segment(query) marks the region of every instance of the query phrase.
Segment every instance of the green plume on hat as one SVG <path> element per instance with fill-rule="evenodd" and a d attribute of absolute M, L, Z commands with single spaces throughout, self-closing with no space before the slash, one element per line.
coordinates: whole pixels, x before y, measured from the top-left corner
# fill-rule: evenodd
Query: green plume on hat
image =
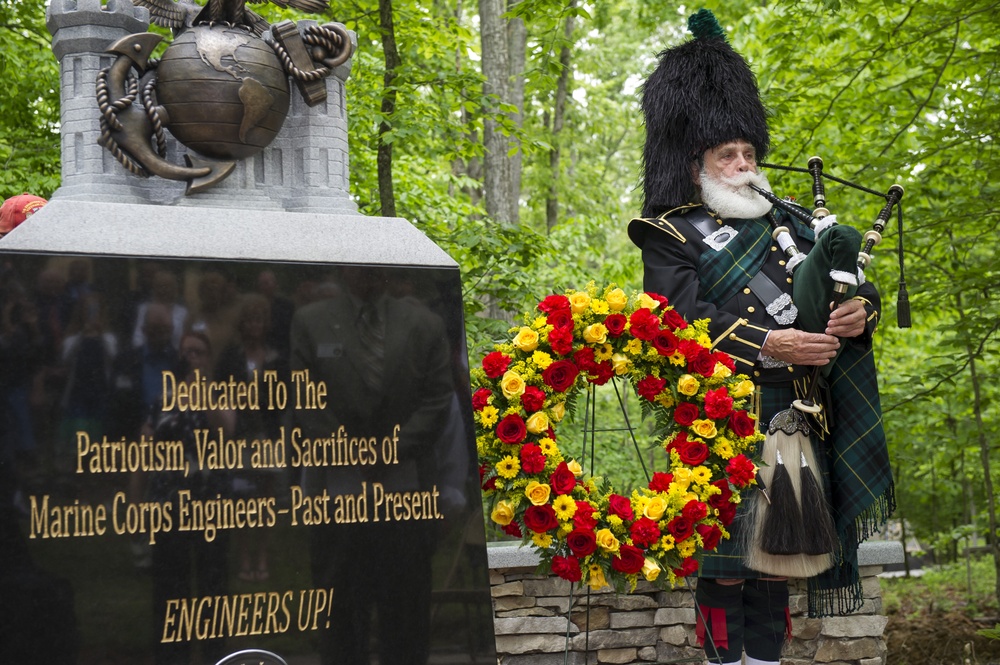
<path fill-rule="evenodd" d="M 719 38 L 726 40 L 725 33 L 712 11 L 704 8 L 689 17 L 688 22 L 688 29 L 694 35 L 695 39 L 706 39 Z"/>

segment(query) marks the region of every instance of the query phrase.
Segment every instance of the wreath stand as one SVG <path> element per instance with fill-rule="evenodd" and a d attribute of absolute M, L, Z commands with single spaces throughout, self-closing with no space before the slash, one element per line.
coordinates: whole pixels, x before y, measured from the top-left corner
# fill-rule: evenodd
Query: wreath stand
<path fill-rule="evenodd" d="M 581 463 L 585 471 L 589 460 L 592 472 L 595 462 L 596 432 L 627 432 L 648 483 L 650 477 L 631 423 L 623 396 L 618 384 L 620 380 L 616 376 L 609 383 L 613 386 L 625 427 L 596 428 L 596 386 L 591 384 L 586 387 L 586 395 L 583 419 Z M 564 664 L 569 664 L 570 645 L 575 583 L 571 582 L 569 586 L 567 613 L 567 627 L 564 654 Z M 589 653 L 590 614 L 591 602 L 591 588 L 587 585 L 586 598 L 583 658 L 586 664 Z M 705 618 L 695 598 L 695 589 L 691 584 L 690 577 L 684 577 L 685 586 L 692 598 L 695 611 L 699 619 L 705 624 Z M 670 665 L 702 662 L 702 656 L 662 661 L 657 661 L 651 665 Z M 722 662 L 710 631 L 706 631 L 705 638 L 713 653 L 716 662 Z"/>

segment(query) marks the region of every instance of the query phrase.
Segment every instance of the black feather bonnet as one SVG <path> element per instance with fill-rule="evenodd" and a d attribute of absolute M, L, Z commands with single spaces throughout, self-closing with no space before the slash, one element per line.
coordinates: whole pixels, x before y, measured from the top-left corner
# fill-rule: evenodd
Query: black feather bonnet
<path fill-rule="evenodd" d="M 770 147 L 767 120 L 755 77 L 746 61 L 727 42 L 724 32 L 711 11 L 703 9 L 689 18 L 688 26 L 695 39 L 661 52 L 657 66 L 643 86 L 642 105 L 646 128 L 643 168 L 644 207 L 642 217 L 652 217 L 696 199 L 696 192 L 691 173 L 691 164 L 705 150 L 729 141 L 742 139 L 754 146 L 758 159 L 763 159 Z"/>

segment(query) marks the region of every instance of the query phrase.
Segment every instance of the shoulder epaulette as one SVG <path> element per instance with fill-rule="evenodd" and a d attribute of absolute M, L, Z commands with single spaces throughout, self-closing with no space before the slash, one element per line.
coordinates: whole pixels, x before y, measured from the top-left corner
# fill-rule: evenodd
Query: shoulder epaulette
<path fill-rule="evenodd" d="M 640 217 L 631 219 L 628 226 L 628 233 L 630 238 L 636 246 L 642 247 L 643 232 L 650 226 L 666 233 L 682 243 L 686 243 L 687 239 L 673 224 L 668 218 L 682 215 L 693 209 L 702 207 L 701 203 L 692 203 L 677 207 L 651 218 Z"/>

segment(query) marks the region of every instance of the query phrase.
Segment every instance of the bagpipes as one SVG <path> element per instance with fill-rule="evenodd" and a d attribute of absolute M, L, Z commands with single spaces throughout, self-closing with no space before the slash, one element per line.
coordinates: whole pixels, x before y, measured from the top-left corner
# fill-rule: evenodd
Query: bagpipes
<path fill-rule="evenodd" d="M 829 424 L 829 416 L 817 396 L 821 387 L 837 359 L 812 371 L 801 397 L 771 419 L 761 455 L 762 463 L 758 479 L 762 490 L 751 504 L 745 536 L 746 564 L 753 569 L 776 576 L 809 578 L 834 566 L 834 554 L 838 547 L 837 532 L 822 482 L 822 473 L 810 433 L 815 427 L 821 437 Z M 864 270 L 871 264 L 871 251 L 880 241 L 895 207 L 898 217 L 900 281 L 897 302 L 897 322 L 900 327 L 910 327 L 910 314 L 903 269 L 901 187 L 894 184 L 883 194 L 824 173 L 822 158 L 812 156 L 806 169 L 765 164 L 759 166 L 811 174 L 814 208 L 812 212 L 751 184 L 751 188 L 773 205 L 812 228 L 817 242 L 808 254 L 801 253 L 787 227 L 779 224 L 773 210 L 767 215 L 772 227 L 772 236 L 787 257 L 786 272 L 794 276 L 792 299 L 798 310 L 796 327 L 807 332 L 824 333 L 831 311 L 853 295 L 864 280 Z M 886 199 L 870 230 L 863 235 L 851 226 L 838 224 L 828 210 L 823 177 Z"/>

